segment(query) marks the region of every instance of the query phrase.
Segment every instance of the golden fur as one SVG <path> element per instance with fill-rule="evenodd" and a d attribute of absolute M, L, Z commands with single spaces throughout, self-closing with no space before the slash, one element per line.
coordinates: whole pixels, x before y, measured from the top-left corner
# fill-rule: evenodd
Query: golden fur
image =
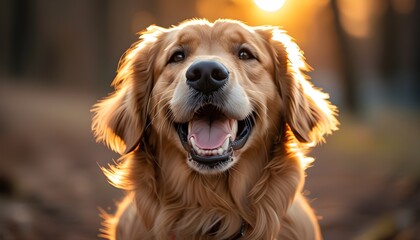
<path fill-rule="evenodd" d="M 152 26 L 142 33 L 139 41 L 134 44 L 122 58 L 113 84 L 115 92 L 95 105 L 92 128 L 98 141 L 102 141 L 122 155 L 116 164 L 103 169 L 111 184 L 128 192 L 125 198 L 119 205 L 116 215 L 102 214 L 105 218 L 102 237 L 113 239 L 175 239 L 229 239 L 239 231 L 242 222 L 246 222 L 248 226 L 244 239 L 321 239 L 319 228 L 314 214 L 301 193 L 304 182 L 304 171 L 308 158 L 303 156 L 308 149 L 323 140 L 323 136 L 337 129 L 336 108 L 326 100 L 329 96 L 314 88 L 303 73 L 308 70 L 300 49 L 282 29 L 270 26 L 250 27 L 240 22 L 231 20 L 219 20 L 213 23 L 203 20 L 190 20 L 168 29 Z M 240 113 L 252 110 L 256 115 L 255 125 L 245 146 L 234 154 L 235 164 L 226 171 L 216 174 L 202 174 L 187 165 L 187 152 L 183 149 L 172 122 L 186 119 L 181 115 L 183 106 L 176 102 L 185 95 L 185 70 L 195 59 L 215 59 L 227 66 L 233 77 L 228 83 L 245 93 L 232 97 L 233 101 L 240 101 L 244 109 Z M 258 56 L 258 61 L 242 61 L 237 57 L 236 46 L 247 43 Z M 187 48 L 188 53 L 184 61 L 178 64 L 166 64 L 170 54 L 179 46 Z M 220 225 L 214 234 L 208 234 L 217 221 Z"/>

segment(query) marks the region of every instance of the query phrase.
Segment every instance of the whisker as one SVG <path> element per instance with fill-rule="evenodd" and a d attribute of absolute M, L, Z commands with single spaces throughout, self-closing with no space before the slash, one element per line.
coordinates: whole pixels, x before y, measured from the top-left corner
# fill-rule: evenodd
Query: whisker
<path fill-rule="evenodd" d="M 267 112 L 269 111 L 268 107 L 266 105 L 259 102 L 256 99 L 250 98 L 251 102 L 258 106 L 263 107 L 263 109 Z M 270 122 L 274 125 L 276 132 L 279 133 L 280 131 L 280 130 L 278 125 L 267 113 L 266 116 Z M 258 118 L 262 121 L 263 121 L 263 119 L 261 115 L 256 111 L 255 112 Z M 266 134 L 268 133 L 268 129 L 266 129 Z"/>
<path fill-rule="evenodd" d="M 164 91 L 158 94 L 153 96 L 152 98 L 156 98 L 157 96 L 162 94 L 164 93 L 168 93 L 168 96 L 166 96 L 162 98 L 155 104 L 154 108 L 149 111 L 152 112 L 159 106 L 159 105 L 162 101 L 167 100 L 172 98 L 173 96 L 173 95 L 169 93 L 174 92 L 174 90 L 172 90 L 168 92 Z M 150 97 L 149 101 L 150 103 L 150 99 L 151 99 Z"/>
<path fill-rule="evenodd" d="M 245 90 L 247 91 L 257 93 L 262 95 L 266 94 L 264 92 L 250 89 Z"/>
<path fill-rule="evenodd" d="M 163 132 L 163 128 L 164 129 L 166 124 L 171 121 L 168 121 L 170 117 L 170 116 L 169 112 L 166 112 L 163 118 L 163 120 L 158 129 L 158 132 Z M 168 126 L 170 126 L 169 124 Z"/>
<path fill-rule="evenodd" d="M 149 126 L 150 128 L 150 126 L 159 114 L 164 107 L 166 107 L 166 105 L 162 106 L 160 110 L 157 110 L 155 114 L 150 120 L 150 121 L 146 127 L 146 130 Z M 155 106 L 153 110 L 154 110 L 158 107 L 161 102 L 169 98 L 171 98 L 171 96 L 167 96 L 169 97 L 163 98 L 155 105 Z M 153 112 L 152 110 L 151 112 Z"/>

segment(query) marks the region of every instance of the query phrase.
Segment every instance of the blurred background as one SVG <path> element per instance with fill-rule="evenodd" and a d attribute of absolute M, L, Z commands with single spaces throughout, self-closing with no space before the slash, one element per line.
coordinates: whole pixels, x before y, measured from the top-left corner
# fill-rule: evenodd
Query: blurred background
<path fill-rule="evenodd" d="M 317 147 L 310 155 L 317 159 L 308 171 L 305 193 L 318 214 L 325 239 L 420 239 L 420 0 L 255 0 L 87 0 L 0 0 L 0 240 L 19 239 L 97 239 L 100 226 L 99 207 L 111 212 L 115 210 L 114 203 L 121 199 L 123 193 L 108 184 L 98 166 L 105 166 L 118 156 L 100 144 L 96 144 L 90 130 L 91 106 L 111 91 L 110 84 L 113 79 L 120 56 L 139 37 L 135 34 L 153 23 L 167 28 L 189 18 L 235 18 L 252 25 L 276 25 L 284 27 L 295 39 L 305 53 L 308 63 L 315 69 L 310 74 L 315 85 L 330 93 L 331 99 L 340 109 L 340 131 L 327 138 L 327 143 Z"/>

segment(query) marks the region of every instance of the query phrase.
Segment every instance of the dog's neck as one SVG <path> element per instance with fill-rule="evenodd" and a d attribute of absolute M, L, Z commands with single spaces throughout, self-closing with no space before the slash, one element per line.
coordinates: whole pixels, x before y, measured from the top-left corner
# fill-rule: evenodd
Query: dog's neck
<path fill-rule="evenodd" d="M 252 182 L 256 182 L 260 176 L 252 172 L 256 168 L 264 168 L 256 164 L 252 165 L 240 164 L 233 170 L 220 175 L 203 175 L 192 170 L 187 166 L 179 166 L 173 163 L 161 163 L 162 171 L 158 183 L 158 192 L 162 209 L 164 209 L 159 213 L 166 218 L 173 218 L 173 222 L 167 225 L 173 224 L 171 231 L 179 232 L 183 239 L 196 239 L 191 234 L 201 234 L 205 233 L 210 239 L 237 239 L 244 234 L 248 221 L 244 218 L 245 212 L 251 211 L 247 196 L 250 190 Z M 184 172 L 183 176 L 179 176 L 179 172 Z M 255 163 L 260 163 L 263 161 L 252 161 Z"/>
<path fill-rule="evenodd" d="M 245 236 L 248 228 L 250 226 L 244 221 L 242 221 L 241 225 L 238 231 L 231 237 L 227 238 L 227 240 L 238 240 Z M 212 228 L 211 231 L 206 234 L 210 237 L 211 237 L 217 234 L 217 230 L 218 231 L 220 226 L 216 223 Z M 175 240 L 180 239 L 182 238 L 178 238 L 176 234 L 172 234 L 171 237 L 172 240 Z"/>

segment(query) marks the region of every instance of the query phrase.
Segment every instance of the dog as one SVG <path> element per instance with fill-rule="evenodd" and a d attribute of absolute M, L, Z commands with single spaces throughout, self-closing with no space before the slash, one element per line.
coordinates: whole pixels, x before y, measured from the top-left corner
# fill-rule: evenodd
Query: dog
<path fill-rule="evenodd" d="M 121 58 L 116 76 L 112 84 L 116 91 L 93 106 L 92 129 L 96 139 L 122 155 L 116 163 L 102 169 L 112 185 L 125 190 L 127 194 L 119 204 L 115 215 L 101 211 L 104 219 L 101 237 L 112 239 L 322 239 L 316 216 L 302 193 L 304 182 L 304 171 L 311 159 L 304 156 L 309 149 L 324 140 L 324 136 L 338 129 L 337 108 L 329 102 L 327 94 L 314 87 L 305 75 L 310 69 L 304 59 L 302 52 L 292 38 L 282 29 L 272 26 L 249 26 L 239 21 L 225 19 L 212 22 L 202 19 L 188 20 L 170 28 L 164 28 L 153 25 L 140 34 L 139 41 L 133 44 Z"/>

